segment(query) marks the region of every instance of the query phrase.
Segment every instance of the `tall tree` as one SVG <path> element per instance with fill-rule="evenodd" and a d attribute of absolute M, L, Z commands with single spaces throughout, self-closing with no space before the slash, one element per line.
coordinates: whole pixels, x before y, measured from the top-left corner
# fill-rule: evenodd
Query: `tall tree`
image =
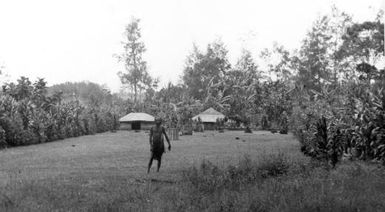
<path fill-rule="evenodd" d="M 277 80 L 289 82 L 293 77 L 296 73 L 296 69 L 295 65 L 296 57 L 286 49 L 283 45 L 279 45 L 278 43 L 274 43 L 273 48 L 271 49 L 267 49 L 267 48 L 262 51 L 260 57 L 265 60 L 267 64 L 268 74 L 270 76 L 275 75 L 277 79 Z"/>
<path fill-rule="evenodd" d="M 262 76 L 261 77 L 261 73 L 258 69 L 258 66 L 255 61 L 250 51 L 245 49 L 243 49 L 241 55 L 241 56 L 235 65 L 235 66 L 233 70 L 242 71 L 242 72 L 248 79 L 248 83 L 249 83 L 253 80 L 259 80 Z"/>
<path fill-rule="evenodd" d="M 350 64 L 349 68 L 355 71 L 355 67 L 359 64 L 377 65 L 378 62 L 384 61 L 384 24 L 382 20 L 384 11 L 380 10 L 375 21 L 366 21 L 362 23 L 355 23 L 349 26 L 342 37 L 342 44 L 338 50 L 335 54 L 336 59 L 341 63 L 346 63 Z"/>
<path fill-rule="evenodd" d="M 163 88 L 157 93 L 156 98 L 165 103 L 171 103 L 176 104 L 183 101 L 185 97 L 186 89 L 186 87 L 180 84 L 176 85 L 172 84 L 170 81 L 167 86 Z"/>
<path fill-rule="evenodd" d="M 125 32 L 125 36 L 127 40 L 123 42 L 124 48 L 124 52 L 117 56 L 118 60 L 124 64 L 125 71 L 118 72 L 118 76 L 119 76 L 122 83 L 130 86 L 134 93 L 134 103 L 136 104 L 138 100 L 138 96 L 139 92 L 147 88 L 152 86 L 154 80 L 147 71 L 147 63 L 143 59 L 143 55 L 146 50 L 144 43 L 141 39 L 141 31 L 139 26 L 140 20 L 133 17 L 131 21 L 126 27 Z"/>
<path fill-rule="evenodd" d="M 205 53 L 202 53 L 195 45 L 192 54 L 188 56 L 185 67 L 183 75 L 183 80 L 188 89 L 189 94 L 194 98 L 201 100 L 205 99 L 208 95 L 209 87 L 210 83 L 216 84 L 222 79 L 225 74 L 231 67 L 227 57 L 228 52 L 223 42 L 219 40 L 212 43 L 208 45 Z"/>
<path fill-rule="evenodd" d="M 346 73 L 347 70 L 336 59 L 335 52 L 339 49 L 343 42 L 342 37 L 347 28 L 352 24 L 350 16 L 345 13 L 339 11 L 336 7 L 332 7 L 331 13 L 322 16 L 315 21 L 312 28 L 308 33 L 301 46 L 297 61 L 298 77 L 297 82 L 303 85 L 306 89 L 311 90 L 321 91 L 321 87 L 327 84 L 337 85 L 338 81 L 343 77 L 345 78 L 350 74 Z"/>
<path fill-rule="evenodd" d="M 261 73 L 258 69 L 258 66 L 252 56 L 251 52 L 247 50 L 243 50 L 241 56 L 235 65 L 234 68 L 228 71 L 223 82 L 222 86 L 223 92 L 225 97 L 231 97 L 226 101 L 229 105 L 229 110 L 227 115 L 231 118 L 239 123 L 249 124 L 252 120 L 253 116 L 257 111 L 258 109 L 254 103 L 255 98 L 257 95 L 258 88 L 261 77 Z"/>
<path fill-rule="evenodd" d="M 330 76 L 330 72 L 328 70 L 330 60 L 327 60 L 328 43 L 331 38 L 330 34 L 326 34 L 329 20 L 329 17 L 323 16 L 315 22 L 312 28 L 305 39 L 299 53 L 300 59 L 299 72 L 298 74 L 299 80 L 307 89 L 320 90 L 322 85 L 325 81 L 329 81 Z"/>

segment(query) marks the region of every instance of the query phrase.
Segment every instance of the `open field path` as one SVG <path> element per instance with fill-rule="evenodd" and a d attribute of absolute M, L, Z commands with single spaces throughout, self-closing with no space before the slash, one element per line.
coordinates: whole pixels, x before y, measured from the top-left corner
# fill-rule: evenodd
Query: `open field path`
<path fill-rule="evenodd" d="M 125 197 L 124 204 L 130 203 L 127 199 L 134 198 L 132 201 L 141 205 L 140 201 L 145 201 L 150 193 L 160 190 L 160 194 L 166 192 L 167 187 L 180 181 L 183 170 L 194 165 L 199 165 L 202 160 L 208 160 L 220 166 L 235 164 L 246 155 L 256 160 L 260 155 L 281 151 L 296 158 L 303 158 L 299 150 L 299 145 L 292 135 L 282 135 L 261 131 L 250 134 L 234 131 L 229 131 L 222 133 L 207 131 L 203 133 L 196 133 L 192 136 L 181 136 L 178 141 L 172 141 L 172 151 L 164 153 L 162 167 L 159 173 L 155 173 L 156 161 L 154 162 L 151 174 L 146 174 L 150 153 L 147 132 L 136 132 L 120 131 L 116 133 L 106 133 L 67 139 L 49 143 L 5 149 L 0 151 L 0 187 L 3 192 L 0 202 L 6 202 L 9 197 L 18 210 L 24 208 L 28 211 L 39 211 L 40 206 L 48 210 L 55 210 L 59 208 L 65 208 L 65 210 L 84 211 L 94 208 L 98 208 L 106 202 L 111 204 Z"/>
<path fill-rule="evenodd" d="M 74 177 L 78 176 L 95 178 L 116 177 L 126 177 L 136 181 L 147 177 L 146 168 L 149 156 L 148 132 L 136 132 L 120 131 L 116 133 L 106 133 L 67 139 L 60 141 L 42 144 L 12 148 L 0 151 L 0 183 L 3 184 L 16 177 L 31 180 L 59 177 Z M 256 156 L 263 153 L 280 150 L 297 154 L 291 149 L 298 149 L 298 143 L 289 135 L 282 135 L 261 131 L 248 134 L 241 132 L 230 132 L 220 133 L 207 131 L 203 133 L 196 133 L 192 136 L 180 136 L 180 140 L 172 142 L 172 151 L 164 154 L 162 168 L 159 175 L 166 178 L 176 178 L 175 172 L 178 172 L 181 168 L 188 167 L 195 163 L 199 163 L 203 158 L 214 162 L 226 164 L 245 155 Z M 156 162 L 151 171 L 155 171 Z"/>

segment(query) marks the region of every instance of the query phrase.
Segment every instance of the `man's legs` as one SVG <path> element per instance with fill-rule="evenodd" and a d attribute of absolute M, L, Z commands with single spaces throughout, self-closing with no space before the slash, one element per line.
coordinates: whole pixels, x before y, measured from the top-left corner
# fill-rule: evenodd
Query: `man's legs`
<path fill-rule="evenodd" d="M 160 157 L 158 161 L 157 171 L 158 173 L 161 166 L 161 159 Z"/>
<path fill-rule="evenodd" d="M 153 156 L 152 154 L 148 165 L 148 172 L 147 173 L 151 172 L 150 171 L 150 169 L 152 165 L 153 160 Z"/>

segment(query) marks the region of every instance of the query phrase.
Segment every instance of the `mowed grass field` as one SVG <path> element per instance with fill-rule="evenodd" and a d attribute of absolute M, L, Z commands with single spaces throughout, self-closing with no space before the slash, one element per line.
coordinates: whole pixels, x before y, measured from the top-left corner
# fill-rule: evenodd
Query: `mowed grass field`
<path fill-rule="evenodd" d="M 164 153 L 162 167 L 160 172 L 155 174 L 156 168 L 156 160 L 153 164 L 152 174 L 147 175 L 147 166 L 150 155 L 148 132 L 143 131 L 139 132 L 119 131 L 115 133 L 106 133 L 80 137 L 49 143 L 0 150 L 0 180 L 1 185 L 6 185 L 17 179 L 25 181 L 31 181 L 51 179 L 66 183 L 71 179 L 80 182 L 92 183 L 97 185 L 110 178 L 122 178 L 126 180 L 135 182 L 150 178 L 155 178 L 173 181 L 178 180 L 180 170 L 205 160 L 224 165 L 238 162 L 245 154 L 256 157 L 267 152 L 283 151 L 300 157 L 302 153 L 298 151 L 298 142 L 290 135 L 271 134 L 270 132 L 256 132 L 249 134 L 235 131 L 220 133 L 214 131 L 202 133 L 196 133 L 192 136 L 180 136 L 178 140 L 172 142 L 172 150 Z"/>
<path fill-rule="evenodd" d="M 368 167 L 359 163 L 343 165 L 332 171 L 310 165 L 311 161 L 299 152 L 299 145 L 292 135 L 283 135 L 260 131 L 249 134 L 237 131 L 196 133 L 191 136 L 181 136 L 178 141 L 172 141 L 172 150 L 164 155 L 160 172 L 156 173 L 156 160 L 151 173 L 147 175 L 147 166 L 150 154 L 147 132 L 137 132 L 119 131 L 115 133 L 107 133 L 68 139 L 50 143 L 0 150 L 0 211 L 7 211 L 277 211 L 298 209 L 300 211 L 331 211 L 342 208 L 350 211 L 358 208 L 364 211 L 369 208 L 380 211 L 385 208 L 384 197 L 383 169 L 375 167 Z M 377 196 L 373 199 L 361 194 L 370 190 Z M 269 155 L 281 155 L 281 158 L 269 159 Z M 363 187 L 364 181 L 371 181 L 369 186 Z M 277 174 L 269 170 L 285 170 Z M 262 168 L 258 163 L 268 160 Z M 368 202 L 361 207 L 360 201 Z M 329 206 L 339 202 L 336 207 Z M 316 207 L 312 207 L 311 203 L 315 203 Z M 263 175 L 258 175 L 262 169 Z"/>
<path fill-rule="evenodd" d="M 13 148 L 0 151 L 0 184 L 3 194 L 2 198 L 3 206 L 7 205 L 10 209 L 14 207 L 18 209 L 39 209 L 39 206 L 48 207 L 47 209 L 87 209 L 92 208 L 92 204 L 105 201 L 115 194 L 119 190 L 135 191 L 139 187 L 154 184 L 158 185 L 167 184 L 181 180 L 181 171 L 187 168 L 199 163 L 203 160 L 208 160 L 214 163 L 225 166 L 230 163 L 236 164 L 245 154 L 256 157 L 267 152 L 279 150 L 299 155 L 297 142 L 289 135 L 280 135 L 267 132 L 256 132 L 252 134 L 246 134 L 242 132 L 229 132 L 221 133 L 207 131 L 203 133 L 196 133 L 192 136 L 180 136 L 180 140 L 172 141 L 172 150 L 164 154 L 162 167 L 159 173 L 156 173 L 156 161 L 154 161 L 151 175 L 146 173 L 150 152 L 148 140 L 148 133 L 143 131 L 139 132 L 119 131 L 115 133 L 107 133 L 68 139 L 51 143 Z"/>

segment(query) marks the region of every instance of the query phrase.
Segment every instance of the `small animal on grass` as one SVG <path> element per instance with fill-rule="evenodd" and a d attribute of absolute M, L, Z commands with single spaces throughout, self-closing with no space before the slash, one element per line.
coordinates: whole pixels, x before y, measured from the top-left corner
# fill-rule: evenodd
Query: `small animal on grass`
<path fill-rule="evenodd" d="M 156 118 L 155 121 L 156 125 L 150 129 L 150 133 L 149 140 L 151 151 L 151 157 L 148 165 L 148 169 L 147 173 L 149 173 L 154 159 L 158 161 L 157 171 L 158 173 L 161 166 L 161 161 L 163 153 L 165 152 L 163 134 L 168 144 L 168 150 L 171 151 L 171 145 L 168 137 L 166 133 L 165 129 L 162 125 L 162 119 L 160 118 Z"/>

